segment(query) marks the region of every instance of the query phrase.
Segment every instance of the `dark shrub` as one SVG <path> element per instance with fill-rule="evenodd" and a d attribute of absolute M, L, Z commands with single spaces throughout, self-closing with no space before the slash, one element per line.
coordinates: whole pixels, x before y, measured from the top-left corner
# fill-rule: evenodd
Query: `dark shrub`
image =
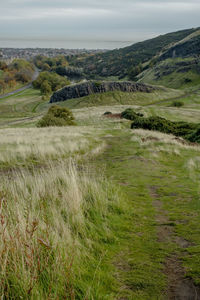
<path fill-rule="evenodd" d="M 188 137 L 185 137 L 191 142 L 193 142 L 200 143 L 200 126 L 197 126 L 199 127 L 190 134 L 186 136 Z"/>
<path fill-rule="evenodd" d="M 172 106 L 176 107 L 180 107 L 184 106 L 184 103 L 181 101 L 173 101 L 171 105 Z"/>
<path fill-rule="evenodd" d="M 143 114 L 139 113 L 137 113 L 131 108 L 127 108 L 126 110 L 121 113 L 121 117 L 129 120 L 134 120 L 138 118 L 139 117 L 143 117 Z"/>
<path fill-rule="evenodd" d="M 72 113 L 69 109 L 61 107 L 57 105 L 54 105 L 50 107 L 46 115 L 38 122 L 37 127 L 57 126 L 64 126 L 75 125 L 74 118 L 73 114 Z"/>
<path fill-rule="evenodd" d="M 189 78 L 185 78 L 184 81 L 184 83 L 189 83 L 193 81 Z"/>
<path fill-rule="evenodd" d="M 152 130 L 160 131 L 166 133 L 173 133 L 173 126 L 172 122 L 161 117 L 153 116 L 154 117 L 145 118 L 137 117 L 133 123 L 132 122 L 131 128 L 141 128 L 145 129 Z"/>
<path fill-rule="evenodd" d="M 111 115 L 113 113 L 109 111 L 106 112 L 102 115 Z"/>
<path fill-rule="evenodd" d="M 180 122 L 173 122 L 174 126 L 174 130 L 173 134 L 178 136 L 182 136 L 183 137 L 193 132 L 198 126 L 199 125 L 194 123 Z"/>
<path fill-rule="evenodd" d="M 131 126 L 132 129 L 137 128 L 143 128 L 143 129 L 159 131 L 165 133 L 172 134 L 176 136 L 180 136 L 183 137 L 188 140 L 193 142 L 193 141 L 197 142 L 198 140 L 200 143 L 200 129 L 199 124 L 183 122 L 173 122 L 164 118 L 156 116 L 152 116 L 154 117 L 145 118 L 139 117 L 135 119 Z"/>

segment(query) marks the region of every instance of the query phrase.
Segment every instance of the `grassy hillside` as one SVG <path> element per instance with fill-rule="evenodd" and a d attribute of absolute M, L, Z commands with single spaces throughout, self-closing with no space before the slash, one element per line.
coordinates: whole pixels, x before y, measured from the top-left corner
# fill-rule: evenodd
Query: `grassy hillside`
<path fill-rule="evenodd" d="M 171 46 L 164 50 L 158 55 L 154 59 L 154 65 L 149 66 L 149 68 L 144 71 L 137 76 L 137 79 L 141 82 L 149 83 L 154 84 L 159 84 L 167 87 L 176 88 L 186 88 L 200 84 L 200 61 L 199 57 L 200 41 L 200 31 L 198 30 Z"/>
<path fill-rule="evenodd" d="M 139 129 L 130 130 L 131 121 L 117 118 L 109 118 L 102 115 L 107 111 L 118 113 L 129 107 L 147 116 L 161 116 L 173 121 L 200 122 L 200 92 L 199 85 L 189 85 L 181 90 L 164 88 L 152 93 L 124 93 L 116 92 L 91 95 L 87 97 L 62 102 L 58 104 L 71 108 L 76 120 L 76 126 L 37 128 L 36 123 L 47 111 L 51 104 L 42 99 L 39 91 L 30 89 L 0 100 L 0 173 L 1 177 L 0 198 L 0 296 L 6 299 L 78 299 L 99 300 L 134 299 L 138 300 L 161 299 L 198 299 L 200 295 L 200 245 L 199 226 L 200 210 L 199 197 L 200 187 L 199 183 L 200 145 L 190 143 L 174 136 L 158 132 Z M 184 102 L 182 107 L 173 107 L 174 100 Z M 183 61 L 190 64 L 190 60 Z"/>
<path fill-rule="evenodd" d="M 200 247 L 199 224 L 200 213 L 199 194 L 200 190 L 199 179 L 200 144 L 188 142 L 182 138 L 154 131 L 139 129 L 130 129 L 132 121 L 116 117 L 105 117 L 104 112 L 120 113 L 130 107 L 147 117 L 158 116 L 173 121 L 200 123 L 200 84 L 198 74 L 198 62 L 196 58 L 169 58 L 161 60 L 152 68 L 142 74 L 140 80 L 150 81 L 154 83 L 172 86 L 177 89 L 163 87 L 151 93 L 134 93 L 110 92 L 56 103 L 72 110 L 76 122 L 76 126 L 37 128 L 37 122 L 47 111 L 51 105 L 47 100 L 43 100 L 39 91 L 31 88 L 11 96 L 0 99 L 0 173 L 1 177 L 0 198 L 0 296 L 6 299 L 78 299 L 99 300 L 134 299 L 138 300 L 161 299 L 200 299 Z M 175 101 L 182 102 L 180 107 L 174 106 Z"/>
<path fill-rule="evenodd" d="M 165 51 L 161 54 L 159 59 L 161 60 L 173 57 L 182 57 L 182 58 L 190 56 L 197 56 L 199 55 L 200 43 L 200 31 L 198 28 L 198 30 L 189 35 L 181 40 L 170 47 Z"/>
<path fill-rule="evenodd" d="M 157 63 L 154 67 L 150 68 L 143 72 L 137 77 L 139 82 L 149 83 L 151 84 L 162 85 L 168 87 L 177 89 L 182 88 L 180 89 L 191 87 L 200 84 L 200 59 L 193 57 L 187 58 L 169 58 Z"/>
<path fill-rule="evenodd" d="M 21 126 L 30 126 L 31 123 L 35 124 L 37 121 L 48 108 L 50 105 L 47 100 L 42 100 L 42 96 L 38 90 L 29 89 L 15 95 L 4 98 L 0 100 L 0 107 L 1 111 L 0 120 L 0 126 Z M 101 106 L 126 105 L 145 105 L 153 102 L 158 101 L 165 99 L 177 97 L 183 95 L 183 92 L 170 89 L 163 89 L 150 93 L 134 93 L 112 92 L 107 93 L 103 94 L 96 94 L 81 98 L 69 100 L 58 104 L 72 109 L 77 108 L 97 106 Z"/>
<path fill-rule="evenodd" d="M 110 76 L 115 76 L 122 77 L 127 75 L 129 70 L 133 67 L 146 62 L 150 60 L 162 50 L 166 47 L 183 39 L 199 29 L 189 29 L 162 35 L 157 37 L 143 42 L 137 43 L 125 48 L 113 50 L 102 54 L 92 55 L 86 56 L 70 57 L 70 63 L 78 67 L 82 67 L 87 75 L 92 77 L 101 76 L 105 77 Z"/>
<path fill-rule="evenodd" d="M 199 291 L 197 285 L 200 284 L 199 251 L 200 240 L 198 232 L 200 212 L 199 201 L 198 168 L 200 147 L 188 145 L 176 140 L 173 136 L 141 130 L 130 130 L 130 124 L 128 120 L 108 119 L 102 116 L 103 112 L 109 108 L 112 112 L 123 111 L 124 105 L 86 107 L 74 109 L 78 125 L 73 127 L 53 128 L 5 128 L 0 130 L 1 146 L 0 168 L 1 178 L 0 206 L 1 212 L 1 233 L 3 242 L 0 247 L 1 259 L 0 291 L 7 299 L 20 297 L 24 299 L 50 298 L 85 299 L 165 299 L 175 295 L 181 297 L 184 290 L 195 296 Z M 172 119 L 188 120 L 191 100 L 186 108 L 175 109 L 168 106 L 166 101 L 156 105 L 136 107 L 148 115 L 164 113 Z M 12 105 L 18 103 L 17 108 L 24 107 L 25 101 L 23 94 L 12 100 Z M 34 91 L 28 91 L 30 98 L 27 102 L 27 106 L 32 110 Z M 46 110 L 45 104 L 41 101 L 36 110 Z M 199 120 L 200 110 L 196 109 L 193 119 Z"/>

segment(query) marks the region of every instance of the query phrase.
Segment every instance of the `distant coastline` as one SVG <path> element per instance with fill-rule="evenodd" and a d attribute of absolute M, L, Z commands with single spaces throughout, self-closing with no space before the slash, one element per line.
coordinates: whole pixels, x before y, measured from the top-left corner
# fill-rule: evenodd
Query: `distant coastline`
<path fill-rule="evenodd" d="M 58 38 L 60 39 L 32 39 L 2 38 L 0 36 L 0 47 L 3 48 L 55 48 L 76 49 L 112 49 L 124 47 L 128 46 L 134 43 L 132 42 L 134 41 L 116 41 L 84 40 L 69 40 Z"/>

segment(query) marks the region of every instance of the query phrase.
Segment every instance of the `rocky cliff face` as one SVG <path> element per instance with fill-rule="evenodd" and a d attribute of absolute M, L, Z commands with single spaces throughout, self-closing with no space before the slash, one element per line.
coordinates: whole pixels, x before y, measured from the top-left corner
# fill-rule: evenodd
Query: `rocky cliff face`
<path fill-rule="evenodd" d="M 57 91 L 52 95 L 50 99 L 50 103 L 64 101 L 75 98 L 78 98 L 90 95 L 96 93 L 102 93 L 112 91 L 133 92 L 144 92 L 148 93 L 154 91 L 156 88 L 152 86 L 143 84 L 141 83 L 135 83 L 127 81 L 128 82 L 99 82 L 89 81 L 79 84 L 75 85 L 67 86 L 62 89 Z"/>

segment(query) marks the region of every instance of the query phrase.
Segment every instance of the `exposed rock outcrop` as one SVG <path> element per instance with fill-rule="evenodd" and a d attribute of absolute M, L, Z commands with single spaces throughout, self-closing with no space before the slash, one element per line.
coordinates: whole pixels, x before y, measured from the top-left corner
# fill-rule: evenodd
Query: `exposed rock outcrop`
<path fill-rule="evenodd" d="M 107 81 L 101 82 L 89 81 L 88 81 L 83 83 L 74 85 L 67 86 L 59 90 L 54 93 L 53 94 L 50 99 L 50 103 L 64 101 L 75 98 L 78 98 L 90 95 L 96 93 L 102 93 L 112 91 L 133 92 L 144 92 L 148 93 L 154 91 L 156 88 L 152 86 L 141 83 L 136 83 L 128 81 L 126 82 L 113 82 Z"/>

